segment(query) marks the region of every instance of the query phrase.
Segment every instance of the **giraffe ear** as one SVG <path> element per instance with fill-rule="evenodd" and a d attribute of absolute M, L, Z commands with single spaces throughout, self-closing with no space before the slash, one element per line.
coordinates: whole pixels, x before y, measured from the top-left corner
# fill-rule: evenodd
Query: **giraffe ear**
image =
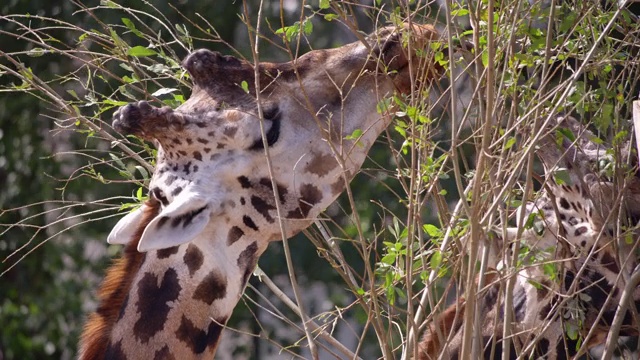
<path fill-rule="evenodd" d="M 143 252 L 167 248 L 187 243 L 200 234 L 210 221 L 211 205 L 203 196 L 192 190 L 186 189 L 177 197 L 152 220 L 145 229 L 138 245 L 138 251 Z"/>
<path fill-rule="evenodd" d="M 147 205 L 143 205 L 135 210 L 129 213 L 121 219 L 118 222 L 107 237 L 107 242 L 110 244 L 125 244 L 129 243 L 132 239 L 135 233 L 138 228 L 143 215 L 143 207 Z"/>

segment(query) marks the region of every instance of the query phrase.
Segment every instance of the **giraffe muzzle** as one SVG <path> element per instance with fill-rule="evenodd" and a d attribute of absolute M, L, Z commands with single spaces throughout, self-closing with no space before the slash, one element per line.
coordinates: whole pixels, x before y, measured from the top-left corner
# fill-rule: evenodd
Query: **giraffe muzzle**
<path fill-rule="evenodd" d="M 112 127 L 119 133 L 123 135 L 135 135 L 150 140 L 156 137 L 158 133 L 166 132 L 168 128 L 178 130 L 185 126 L 184 118 L 178 114 L 174 112 L 174 110 L 167 106 L 159 108 L 151 106 L 147 101 L 138 101 L 140 102 L 128 104 L 118 110 L 114 113 Z"/>

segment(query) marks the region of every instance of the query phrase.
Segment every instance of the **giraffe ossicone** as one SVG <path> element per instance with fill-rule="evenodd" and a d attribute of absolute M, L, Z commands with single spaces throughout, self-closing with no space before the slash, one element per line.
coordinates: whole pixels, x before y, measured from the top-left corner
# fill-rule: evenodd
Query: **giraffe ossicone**
<path fill-rule="evenodd" d="M 99 307 L 86 323 L 80 345 L 80 359 L 114 358 L 137 359 L 141 358 L 182 359 L 213 358 L 222 331 L 241 295 L 258 258 L 270 242 L 282 238 L 279 220 L 286 222 L 287 236 L 291 236 L 305 228 L 341 193 L 360 168 L 373 142 L 392 120 L 389 115 L 378 111 L 378 102 L 396 92 L 408 93 L 416 84 L 424 84 L 439 75 L 442 69 L 433 59 L 430 43 L 439 39 L 436 30 L 427 24 L 384 28 L 358 42 L 333 49 L 312 51 L 291 62 L 279 64 L 265 63 L 253 64 L 206 50 L 193 51 L 183 62 L 194 84 L 190 98 L 178 108 L 156 107 L 144 101 L 127 105 L 115 113 L 113 126 L 121 134 L 133 134 L 157 144 L 158 152 L 155 171 L 150 182 L 149 200 L 140 208 L 122 218 L 108 237 L 108 243 L 126 244 L 123 257 L 109 269 L 99 293 Z M 254 66 L 259 67 L 261 104 L 256 103 Z M 265 156 L 267 145 L 273 172 L 268 169 Z M 356 140 L 348 136 L 361 129 L 361 134 Z M 276 200 L 281 211 L 276 212 Z"/>

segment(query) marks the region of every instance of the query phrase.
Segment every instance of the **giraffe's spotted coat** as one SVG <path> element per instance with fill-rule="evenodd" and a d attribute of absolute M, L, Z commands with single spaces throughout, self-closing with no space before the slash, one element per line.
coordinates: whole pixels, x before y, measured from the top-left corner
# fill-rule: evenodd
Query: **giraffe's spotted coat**
<path fill-rule="evenodd" d="M 173 354 L 171 352 L 168 346 L 166 344 L 163 348 L 155 352 L 153 359 L 154 360 L 177 360 Z"/>
<path fill-rule="evenodd" d="M 227 245 L 231 245 L 235 243 L 237 241 L 244 235 L 244 231 L 240 228 L 237 226 L 233 226 L 229 231 L 227 239 Z"/>
<path fill-rule="evenodd" d="M 255 231 L 259 231 L 259 229 L 258 227 L 250 216 L 244 215 L 242 218 L 243 223 L 249 228 Z"/>
<path fill-rule="evenodd" d="M 333 155 L 329 153 L 321 154 L 315 154 L 304 169 L 305 171 L 316 175 L 321 177 L 325 176 L 335 170 L 339 165 L 337 161 Z"/>
<path fill-rule="evenodd" d="M 216 300 L 224 298 L 226 296 L 227 282 L 225 275 L 215 270 L 213 270 L 202 280 L 196 288 L 193 297 L 194 299 L 202 301 L 209 305 L 211 305 Z"/>
<path fill-rule="evenodd" d="M 183 258 L 184 262 L 187 266 L 190 276 L 192 276 L 200 269 L 204 262 L 204 256 L 201 250 L 197 246 L 193 244 L 189 244 Z"/>
<path fill-rule="evenodd" d="M 288 192 L 287 188 L 281 184 L 277 183 L 276 182 L 276 187 L 278 191 L 278 194 L 280 202 L 284 204 L 286 201 L 287 196 Z M 272 188 L 273 182 L 268 178 L 261 178 L 259 182 L 259 184 L 268 189 L 269 193 L 273 191 L 273 186 Z"/>
<path fill-rule="evenodd" d="M 172 196 L 175 197 L 181 193 L 183 189 L 181 186 L 178 186 L 174 188 L 171 193 Z"/>
<path fill-rule="evenodd" d="M 270 211 L 276 210 L 275 206 L 270 204 L 262 198 L 257 196 L 251 196 L 250 201 L 255 210 L 259 212 L 269 223 L 274 223 L 275 219 L 270 215 Z"/>
<path fill-rule="evenodd" d="M 134 326 L 133 331 L 134 335 L 143 343 L 148 342 L 150 338 L 163 329 L 168 314 L 171 309 L 169 302 L 175 301 L 178 297 L 181 289 L 178 279 L 177 272 L 173 269 L 168 269 L 159 281 L 158 277 L 151 273 L 146 273 L 139 282 L 139 286 L 136 306 L 139 317 Z"/>
<path fill-rule="evenodd" d="M 302 219 L 307 218 L 308 214 L 315 204 L 319 203 L 323 198 L 323 194 L 315 185 L 309 184 L 303 184 L 300 188 L 300 198 L 298 202 L 298 208 L 291 211 L 287 214 L 287 218 L 293 218 Z"/>
<path fill-rule="evenodd" d="M 128 359 L 124 352 L 122 348 L 122 343 L 123 342 L 119 341 L 114 344 L 109 343 L 106 350 L 104 357 L 107 359 L 118 360 L 126 360 Z"/>
<path fill-rule="evenodd" d="M 176 332 L 176 337 L 185 343 L 192 350 L 194 354 L 201 354 L 210 346 L 214 345 L 219 337 L 222 327 L 214 322 L 211 322 L 206 331 L 202 329 L 198 329 L 186 316 L 182 316 L 180 326 Z"/>
<path fill-rule="evenodd" d="M 247 177 L 245 176 L 241 176 L 237 178 L 240 184 L 243 189 L 248 189 L 252 187 L 251 183 Z"/>
<path fill-rule="evenodd" d="M 158 259 L 165 259 L 179 252 L 179 247 L 176 246 L 168 248 L 159 250 L 156 252 Z M 163 218 L 159 220 L 161 220 L 160 226 L 161 226 L 165 223 L 164 222 L 168 220 L 168 218 Z"/>
<path fill-rule="evenodd" d="M 243 274 L 242 283 L 246 283 L 251 273 L 254 269 L 257 263 L 258 251 L 258 247 L 256 242 L 252 242 L 245 250 L 243 250 L 240 254 L 237 260 L 237 264 L 239 269 L 243 270 Z"/>

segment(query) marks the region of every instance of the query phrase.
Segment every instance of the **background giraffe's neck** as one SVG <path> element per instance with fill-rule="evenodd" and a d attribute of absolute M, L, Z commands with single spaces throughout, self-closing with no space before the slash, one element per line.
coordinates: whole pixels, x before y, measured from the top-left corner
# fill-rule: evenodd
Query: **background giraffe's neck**
<path fill-rule="evenodd" d="M 158 206 L 150 206 L 133 241 L 127 245 L 124 256 L 109 269 L 99 294 L 100 304 L 97 311 L 90 316 L 82 337 L 80 359 L 116 358 L 120 359 L 159 358 L 193 359 L 213 357 L 223 328 L 240 298 L 247 280 L 265 246 L 244 236 L 231 244 L 228 239 L 229 227 L 221 226 L 204 232 L 191 242 L 180 246 L 146 253 L 139 253 L 136 248 L 143 229 L 158 212 Z"/>

